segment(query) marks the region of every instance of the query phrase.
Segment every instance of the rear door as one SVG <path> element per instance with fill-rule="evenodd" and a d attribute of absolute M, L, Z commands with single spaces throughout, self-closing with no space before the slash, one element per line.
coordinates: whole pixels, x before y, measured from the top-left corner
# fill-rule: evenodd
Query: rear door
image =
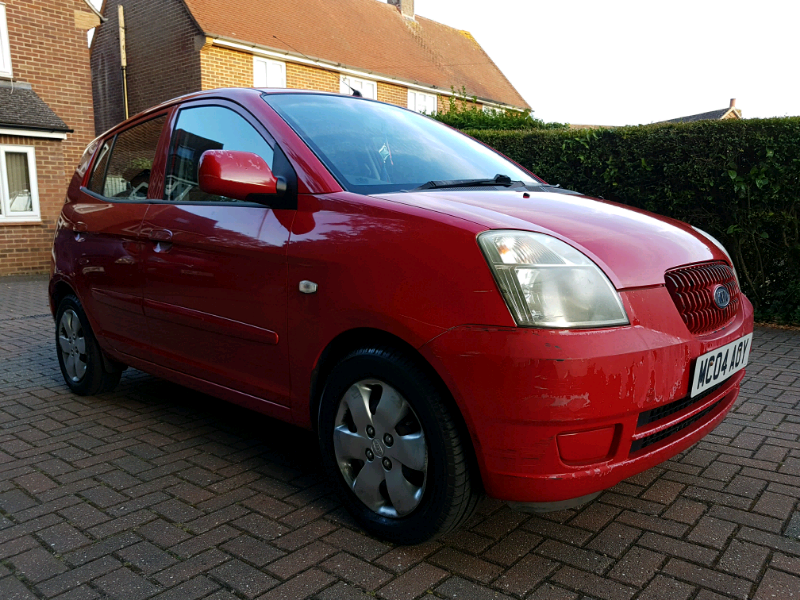
<path fill-rule="evenodd" d="M 81 299 L 98 337 L 119 352 L 141 358 L 149 358 L 148 343 L 142 300 L 143 273 L 142 262 L 144 245 L 139 237 L 140 227 L 147 209 L 148 196 L 156 179 L 154 164 L 167 118 L 166 112 L 143 120 L 103 141 L 97 153 L 87 185 L 80 190 L 77 202 L 71 202 L 65 208 L 65 217 L 71 220 L 75 239 L 76 277 L 80 282 L 78 289 L 84 290 Z"/>
<path fill-rule="evenodd" d="M 259 122 L 234 103 L 208 100 L 184 105 L 174 116 L 166 166 L 163 200 L 148 207 L 141 233 L 145 241 L 144 307 L 155 361 L 173 370 L 280 404 L 288 404 L 289 384 L 287 329 L 287 247 L 293 210 L 274 210 L 262 205 L 206 194 L 198 187 L 197 166 L 204 150 L 223 149 L 255 152 L 264 158 L 271 169 L 275 163 L 274 141 Z"/>

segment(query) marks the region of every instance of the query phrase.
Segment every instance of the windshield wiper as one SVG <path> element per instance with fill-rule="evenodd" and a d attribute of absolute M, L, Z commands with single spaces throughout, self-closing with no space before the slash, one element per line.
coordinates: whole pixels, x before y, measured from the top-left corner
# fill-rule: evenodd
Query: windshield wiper
<path fill-rule="evenodd" d="M 450 180 L 430 181 L 418 187 L 414 191 L 420 190 L 450 188 L 496 186 L 510 187 L 514 185 L 519 185 L 523 182 L 517 181 L 512 181 L 507 175 L 499 174 L 491 179 L 476 179 Z"/>

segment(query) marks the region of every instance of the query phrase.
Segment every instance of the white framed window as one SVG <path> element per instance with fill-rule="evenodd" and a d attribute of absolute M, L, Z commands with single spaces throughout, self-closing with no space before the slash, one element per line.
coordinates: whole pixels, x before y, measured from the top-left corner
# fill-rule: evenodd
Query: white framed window
<path fill-rule="evenodd" d="M 30 146 L 1 145 L 0 150 L 0 223 L 7 222 L 40 220 L 40 213 L 36 169 L 34 148 Z"/>
<path fill-rule="evenodd" d="M 348 76 L 342 75 L 340 77 L 340 94 L 352 95 L 354 89 L 360 92 L 364 98 L 367 98 L 377 100 L 377 83 L 373 81 Z"/>
<path fill-rule="evenodd" d="M 414 111 L 431 115 L 436 114 L 438 106 L 437 101 L 437 97 L 438 96 L 408 89 L 408 108 Z"/>
<path fill-rule="evenodd" d="M 264 87 L 277 88 L 286 88 L 286 63 L 259 57 L 254 57 L 253 62 L 253 87 L 260 88 Z"/>
<path fill-rule="evenodd" d="M 12 70 L 10 52 L 10 47 L 6 15 L 6 8 L 5 4 L 0 4 L 0 77 L 12 77 Z"/>

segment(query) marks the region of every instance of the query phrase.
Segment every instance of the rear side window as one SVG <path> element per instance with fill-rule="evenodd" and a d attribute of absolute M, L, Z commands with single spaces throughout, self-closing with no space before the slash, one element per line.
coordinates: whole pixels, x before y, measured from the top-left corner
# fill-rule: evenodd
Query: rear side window
<path fill-rule="evenodd" d="M 218 149 L 244 151 L 252 152 L 261 156 L 272 169 L 273 165 L 273 150 L 267 142 L 251 124 L 240 115 L 229 109 L 218 106 L 202 106 L 181 110 L 173 133 L 167 167 L 165 199 L 174 201 L 233 202 L 237 201 L 222 196 L 206 194 L 198 186 L 198 166 L 202 155 L 206 150 Z"/>
<path fill-rule="evenodd" d="M 134 200 L 147 198 L 153 164 L 160 136 L 166 120 L 166 114 L 123 131 L 117 135 L 109 153 L 109 141 L 101 149 L 91 179 L 89 189 L 106 197 Z"/>

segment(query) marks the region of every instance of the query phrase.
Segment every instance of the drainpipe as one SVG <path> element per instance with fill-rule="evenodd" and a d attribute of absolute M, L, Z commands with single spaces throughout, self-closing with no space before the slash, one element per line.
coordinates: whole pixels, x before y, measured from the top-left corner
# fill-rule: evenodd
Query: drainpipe
<path fill-rule="evenodd" d="M 125 35 L 124 13 L 122 3 L 118 7 L 119 30 L 120 46 L 120 54 L 122 74 L 123 84 L 123 97 L 125 120 L 129 118 L 128 96 L 127 85 L 127 72 L 126 74 L 127 65 Z"/>

